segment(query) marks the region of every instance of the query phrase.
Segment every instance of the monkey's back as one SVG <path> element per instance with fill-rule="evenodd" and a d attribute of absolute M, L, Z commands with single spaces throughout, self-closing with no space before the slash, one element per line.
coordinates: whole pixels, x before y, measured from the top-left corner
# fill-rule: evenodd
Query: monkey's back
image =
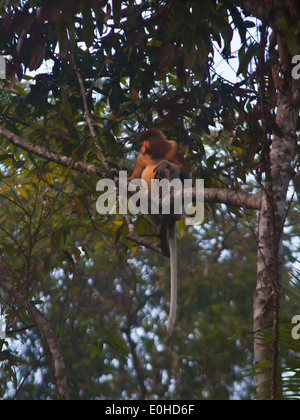
<path fill-rule="evenodd" d="M 157 160 L 157 163 L 149 165 L 144 169 L 142 174 L 141 179 L 145 180 L 147 183 L 149 191 L 151 191 L 151 182 L 155 175 L 155 170 L 161 160 Z"/>

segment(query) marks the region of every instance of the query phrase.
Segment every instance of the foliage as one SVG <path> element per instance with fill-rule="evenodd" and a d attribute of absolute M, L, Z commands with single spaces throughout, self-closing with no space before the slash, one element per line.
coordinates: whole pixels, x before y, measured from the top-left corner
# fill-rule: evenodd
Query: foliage
<path fill-rule="evenodd" d="M 40 182 L 39 200 L 33 187 L 28 201 L 12 207 L 6 194 L 5 232 L 1 229 L 2 254 L 6 263 L 5 275 L 12 281 L 17 277 L 21 285 L 28 285 L 30 295 L 40 300 L 36 303 L 55 328 L 69 370 L 70 396 L 75 399 L 114 398 L 132 399 L 144 397 L 157 398 L 212 398 L 227 399 L 233 393 L 234 383 L 242 380 L 241 369 L 251 363 L 251 303 L 249 298 L 255 277 L 254 245 L 252 235 L 248 231 L 249 245 L 249 277 L 244 281 L 242 260 L 245 260 L 244 229 L 237 218 L 227 217 L 218 212 L 217 224 L 209 224 L 202 234 L 203 248 L 200 254 L 197 243 L 198 233 L 190 233 L 181 240 L 180 291 L 179 302 L 180 312 L 177 329 L 167 350 L 162 345 L 164 333 L 161 327 L 167 316 L 166 298 L 169 292 L 168 263 L 145 252 L 140 252 L 126 262 L 114 255 L 110 241 L 113 225 L 118 226 L 117 220 L 107 227 L 100 218 L 93 221 L 100 227 L 92 232 L 78 216 L 71 192 L 68 201 L 71 206 L 65 206 L 70 178 L 65 183 L 63 195 L 51 200 L 48 183 Z M 25 311 L 5 296 L 6 315 L 10 333 L 2 348 L 4 374 L 1 379 L 6 397 L 25 399 L 55 398 L 55 388 L 46 386 L 52 380 L 49 362 L 38 344 L 37 337 Z M 54 205 L 50 217 L 40 224 L 40 232 L 35 231 L 46 203 Z M 18 242 L 24 235 L 32 244 L 32 256 L 27 254 L 28 244 Z M 12 232 L 19 231 L 12 241 L 7 234 L 7 229 Z M 26 211 L 35 213 L 28 223 Z M 216 238 L 211 252 L 211 236 Z M 225 245 L 222 239 L 224 233 L 227 240 Z M 196 264 L 190 264 L 191 258 Z"/>
<path fill-rule="evenodd" d="M 244 379 L 243 371 L 252 365 L 251 297 L 255 282 L 255 248 L 252 214 L 242 215 L 237 209 L 220 206 L 208 207 L 206 224 L 199 230 L 184 232 L 180 242 L 180 274 L 179 319 L 174 335 L 164 347 L 162 326 L 166 318 L 169 289 L 168 263 L 128 240 L 128 226 L 120 216 L 98 216 L 95 205 L 97 178 L 77 173 L 14 147 L 3 138 L 0 151 L 0 262 L 0 276 L 16 286 L 46 317 L 58 337 L 67 368 L 70 399 L 132 399 L 143 398 L 212 399 L 249 398 L 254 395 L 253 383 Z M 184 147 L 193 177 L 204 178 L 206 186 L 257 191 L 262 177 L 261 153 L 263 146 L 262 118 L 266 119 L 269 132 L 274 130 L 274 87 L 268 78 L 265 97 L 266 108 L 264 117 L 258 105 L 261 99 L 258 85 L 271 67 L 252 69 L 260 52 L 259 41 L 250 33 L 255 23 L 243 16 L 235 3 L 214 0 L 162 1 L 106 0 L 6 1 L 0 5 L 0 51 L 7 59 L 7 80 L 2 81 L 0 96 L 0 124 L 33 144 L 62 155 L 103 168 L 102 156 L 107 158 L 111 168 L 131 170 L 138 147 L 136 133 L 152 126 L 161 128 Z M 1 397 L 5 399 L 56 399 L 51 358 L 41 336 L 24 308 L 2 290 L 1 298 L 8 326 L 8 339 L 0 341 Z M 218 73 L 216 56 L 229 63 L 233 54 L 232 43 L 235 31 L 242 41 L 238 53 L 240 83 L 230 83 Z M 84 82 L 88 106 L 96 136 L 89 129 L 78 73 Z M 149 224 L 140 217 L 134 220 L 138 235 L 149 231 Z M 292 31 L 282 21 L 282 30 L 295 41 L 299 25 Z M 294 187 L 298 195 L 300 184 L 295 176 Z M 294 167 L 299 169 L 299 157 L 297 153 Z M 300 235 L 295 226 L 291 236 Z"/>

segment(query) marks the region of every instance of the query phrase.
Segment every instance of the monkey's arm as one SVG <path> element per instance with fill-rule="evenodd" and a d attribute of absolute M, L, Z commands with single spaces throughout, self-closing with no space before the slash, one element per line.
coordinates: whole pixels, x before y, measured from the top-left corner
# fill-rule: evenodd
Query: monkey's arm
<path fill-rule="evenodd" d="M 154 178 L 160 180 L 165 179 L 169 179 L 167 180 L 171 181 L 174 179 L 180 179 L 183 183 L 184 179 L 188 178 L 186 167 L 178 166 L 166 160 L 162 160 L 159 164 L 154 170 L 155 174 Z"/>

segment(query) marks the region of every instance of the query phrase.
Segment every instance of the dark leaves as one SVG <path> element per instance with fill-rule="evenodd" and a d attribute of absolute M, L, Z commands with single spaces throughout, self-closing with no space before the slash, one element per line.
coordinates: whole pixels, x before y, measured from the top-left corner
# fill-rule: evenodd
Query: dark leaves
<path fill-rule="evenodd" d="M 121 5 L 122 1 L 120 0 L 114 0 L 112 1 L 113 7 L 113 12 L 114 22 L 117 27 L 118 27 L 120 23 Z"/>
<path fill-rule="evenodd" d="M 46 56 L 46 52 L 45 37 L 40 27 L 36 26 L 31 35 L 30 40 L 30 55 L 29 70 L 32 71 L 37 70 L 41 65 L 43 61 Z"/>

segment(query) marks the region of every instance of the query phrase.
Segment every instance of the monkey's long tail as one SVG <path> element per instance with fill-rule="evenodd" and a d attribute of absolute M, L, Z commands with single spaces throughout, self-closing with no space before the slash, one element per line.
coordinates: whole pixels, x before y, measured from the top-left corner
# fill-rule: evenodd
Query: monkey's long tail
<path fill-rule="evenodd" d="M 170 306 L 169 315 L 167 323 L 167 331 L 169 336 L 173 329 L 175 323 L 177 303 L 177 225 L 176 221 L 171 221 L 169 225 L 169 232 L 170 254 L 170 271 L 171 283 L 170 302 Z"/>

